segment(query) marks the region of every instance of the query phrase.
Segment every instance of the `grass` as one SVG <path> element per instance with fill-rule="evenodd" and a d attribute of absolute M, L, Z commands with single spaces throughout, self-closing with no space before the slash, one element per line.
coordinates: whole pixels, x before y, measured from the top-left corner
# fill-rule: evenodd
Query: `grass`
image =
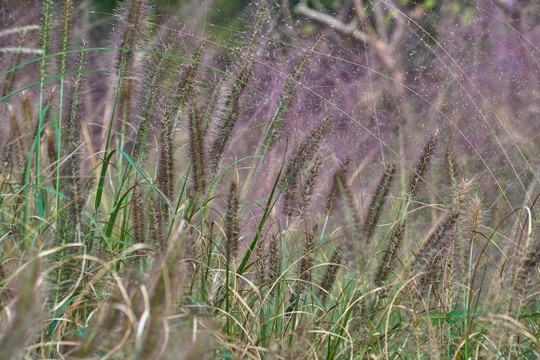
<path fill-rule="evenodd" d="M 161 21 L 147 0 L 128 0 L 118 5 L 108 43 L 86 41 L 83 15 L 88 9 L 73 1 L 33 3 L 37 16 L 3 19 L 0 36 L 6 43 L 0 62 L 1 95 L 0 250 L 0 354 L 7 359 L 345 359 L 533 359 L 540 356 L 539 245 L 537 125 L 518 121 L 537 117 L 538 110 L 523 93 L 500 94 L 518 75 L 538 73 L 537 67 L 520 68 L 511 76 L 493 79 L 488 71 L 491 43 L 474 42 L 487 69 L 469 74 L 464 64 L 475 61 L 459 56 L 460 36 L 477 26 L 462 22 L 452 34 L 442 30 L 448 15 L 457 18 L 461 11 L 483 22 L 481 7 L 419 9 L 418 5 L 383 2 L 350 11 L 344 6 L 343 19 L 366 17 L 361 33 L 351 33 L 329 9 L 312 9 L 303 3 L 283 20 L 270 2 L 251 4 L 246 30 L 234 36 L 241 44 L 215 42 L 210 34 L 203 37 Z M 0 9 L 19 15 L 15 2 L 7 2 Z M 524 18 L 539 9 L 533 4 L 523 10 Z M 497 95 L 509 95 L 507 100 L 489 103 Z M 536 36 L 519 30 L 525 40 Z M 506 8 L 492 6 L 504 17 Z M 294 35 L 281 25 L 294 26 Z"/>

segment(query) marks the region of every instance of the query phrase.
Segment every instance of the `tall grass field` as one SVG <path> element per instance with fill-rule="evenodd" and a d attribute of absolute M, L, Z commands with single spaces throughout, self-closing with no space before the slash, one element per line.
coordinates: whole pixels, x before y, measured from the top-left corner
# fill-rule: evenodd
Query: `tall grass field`
<path fill-rule="evenodd" d="M 540 352 L 540 3 L 534 0 L 318 0 L 194 1 L 0 0 L 0 359 L 333 359 L 539 359 Z"/>

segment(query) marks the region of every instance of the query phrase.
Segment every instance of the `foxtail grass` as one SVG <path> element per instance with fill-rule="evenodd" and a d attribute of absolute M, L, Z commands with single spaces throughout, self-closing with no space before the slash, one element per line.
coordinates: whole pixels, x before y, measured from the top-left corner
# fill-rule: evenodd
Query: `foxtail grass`
<path fill-rule="evenodd" d="M 376 285 L 381 286 L 387 281 L 389 276 L 394 268 L 398 259 L 399 252 L 401 248 L 403 242 L 403 238 L 405 233 L 406 222 L 404 221 L 398 224 L 392 233 L 392 234 L 378 266 L 374 281 Z"/>
<path fill-rule="evenodd" d="M 62 176 L 62 180 L 60 183 L 60 190 L 65 196 L 67 200 L 65 212 L 70 221 L 64 225 L 72 230 L 64 229 L 63 225 L 58 231 L 61 237 L 58 241 L 59 244 L 64 244 L 67 240 L 64 235 L 72 231 L 81 232 L 81 216 L 83 204 L 85 200 L 82 195 L 81 169 L 80 165 L 81 157 L 80 155 L 82 143 L 81 134 L 82 124 L 82 120 L 84 116 L 84 104 L 85 78 L 84 71 L 87 59 L 86 60 L 85 44 L 83 43 L 79 58 L 76 65 L 77 74 L 74 79 L 69 102 L 67 106 L 66 117 L 62 134 L 61 143 L 62 155 L 66 158 L 65 163 L 61 172 Z"/>
<path fill-rule="evenodd" d="M 265 140 L 265 147 L 268 148 L 275 142 L 280 135 L 290 110 L 294 97 L 301 82 L 301 78 L 309 62 L 323 38 L 325 34 L 320 34 L 311 46 L 307 50 L 301 59 L 292 70 L 291 74 L 287 77 L 279 98 L 275 113 L 269 127 Z"/>
<path fill-rule="evenodd" d="M 190 143 L 190 154 L 192 170 L 192 176 L 193 180 L 192 185 L 194 195 L 200 195 L 204 192 L 206 187 L 205 164 L 205 152 L 203 140 L 203 132 L 201 128 L 201 118 L 193 102 L 189 108 L 189 121 Z"/>
<path fill-rule="evenodd" d="M 230 268 L 233 264 L 234 255 L 237 250 L 239 241 L 238 237 L 239 235 L 239 221 L 238 217 L 239 207 L 238 191 L 236 183 L 233 181 L 230 186 L 228 198 L 228 205 L 224 221 L 226 244 L 226 257 L 227 267 Z"/>
<path fill-rule="evenodd" d="M 320 148 L 324 137 L 331 122 L 331 119 L 327 118 L 320 123 L 306 138 L 302 143 L 300 143 L 294 151 L 288 163 L 281 181 L 281 188 L 284 192 L 284 212 L 287 217 L 294 212 L 298 212 L 299 203 L 299 199 L 301 191 L 300 187 L 301 183 L 302 172 L 315 157 L 319 148 Z"/>
<path fill-rule="evenodd" d="M 305 236 L 303 244 L 303 253 L 302 258 L 300 264 L 300 279 L 304 280 L 307 284 L 311 279 L 310 273 L 314 263 L 314 253 L 317 245 L 315 236 L 316 238 L 318 228 L 315 224 L 312 229 Z"/>
<path fill-rule="evenodd" d="M 318 296 L 321 300 L 324 303 L 332 288 L 336 280 L 341 263 L 342 259 L 342 250 L 338 245 L 334 250 L 329 260 L 326 271 L 323 276 L 320 286 Z"/>
<path fill-rule="evenodd" d="M 42 13 L 40 27 L 39 46 L 42 51 L 42 55 L 46 56 L 50 54 L 51 46 L 51 37 L 53 18 L 53 0 L 44 0 L 42 4 Z M 47 74 L 47 68 L 50 60 L 44 57 L 39 63 L 38 76 L 42 82 L 46 78 Z"/>
<path fill-rule="evenodd" d="M 16 297 L 9 307 L 4 309 L 11 314 L 9 321 L 4 321 L 0 330 L 0 349 L 2 356 L 8 359 L 14 359 L 20 357 L 23 349 L 31 340 L 33 336 L 35 321 L 42 316 L 41 311 L 42 307 L 40 303 L 41 299 L 40 288 L 40 278 L 42 274 L 40 270 L 40 261 L 36 258 L 30 261 L 22 273 Z"/>
<path fill-rule="evenodd" d="M 421 154 L 416 164 L 414 169 L 414 173 L 411 175 L 407 192 L 410 198 L 414 198 L 418 190 L 418 188 L 421 182 L 426 180 L 424 178 L 428 166 L 430 162 L 436 147 L 438 140 L 437 134 L 435 134 L 430 137 L 428 141 L 425 145 Z"/>
<path fill-rule="evenodd" d="M 217 124 L 217 135 L 214 140 L 209 152 L 208 168 L 210 169 L 210 174 L 214 175 L 218 170 L 224 155 L 226 153 L 240 110 L 240 100 L 248 82 L 250 77 L 255 59 L 255 50 L 258 38 L 259 37 L 266 14 L 266 7 L 264 6 L 259 9 L 252 30 L 241 51 L 242 58 L 246 59 L 239 72 L 238 79 L 231 84 L 230 81 L 225 81 L 223 85 L 225 87 L 224 96 L 224 104 L 222 109 L 218 109 L 215 115 L 218 115 Z"/>
<path fill-rule="evenodd" d="M 64 0 L 62 12 L 62 22 L 60 32 L 60 44 L 59 49 L 61 54 L 58 63 L 58 74 L 63 74 L 66 72 L 68 64 L 67 61 L 68 55 L 67 51 L 70 47 L 71 43 L 73 20 L 73 14 L 74 10 L 73 1 L 71 0 Z"/>
<path fill-rule="evenodd" d="M 133 231 L 134 242 L 137 244 L 142 244 L 146 243 L 146 233 L 145 229 L 146 211 L 144 205 L 144 200 L 142 191 L 140 183 L 133 186 L 131 202 L 132 213 Z"/>
<path fill-rule="evenodd" d="M 128 129 L 127 124 L 132 124 L 132 119 L 134 95 L 136 91 L 135 73 L 138 68 L 139 62 L 134 51 L 142 45 L 144 41 L 145 22 L 148 18 L 150 14 L 150 10 L 149 5 L 146 0 L 127 0 L 117 10 L 118 15 L 119 29 L 114 34 L 118 37 L 114 40 L 114 46 L 120 49 L 117 53 L 114 60 L 117 77 L 117 101 L 114 102 L 117 108 L 120 126 L 113 127 L 113 117 L 111 117 L 105 146 L 107 152 L 113 128 L 120 132 L 120 143 L 122 148 L 126 140 Z"/>
<path fill-rule="evenodd" d="M 323 157 L 319 154 L 317 154 L 312 162 L 307 174 L 305 176 L 301 186 L 300 191 L 298 202 L 299 206 L 298 217 L 301 219 L 306 212 L 308 207 L 312 201 L 315 190 L 320 173 L 321 166 L 323 165 Z"/>
<path fill-rule="evenodd" d="M 10 111 L 9 117 L 10 119 L 10 134 L 5 155 L 5 161 L 12 163 L 16 162 L 19 167 L 24 167 L 27 162 L 27 155 L 24 143 L 23 144 L 22 134 L 17 121 L 15 113 Z M 16 158 L 15 162 L 13 158 Z"/>
<path fill-rule="evenodd" d="M 334 180 L 337 186 L 342 218 L 343 220 L 345 240 L 342 246 L 345 253 L 344 259 L 352 265 L 353 269 L 358 269 L 362 271 L 367 256 L 368 246 L 366 239 L 362 237 L 361 221 L 355 198 L 352 189 L 347 181 L 341 173 L 337 173 Z"/>
<path fill-rule="evenodd" d="M 365 241 L 369 241 L 375 232 L 375 228 L 381 215 L 385 200 L 390 190 L 390 186 L 395 173 L 395 163 L 388 166 L 379 181 L 374 195 L 368 208 L 368 214 L 364 223 L 364 231 Z"/>
<path fill-rule="evenodd" d="M 344 179 L 348 178 L 347 174 L 350 166 L 351 160 L 350 158 L 346 158 L 340 165 L 340 167 L 336 170 L 332 179 L 331 186 L 326 198 L 326 205 L 325 209 L 327 214 L 330 214 L 335 208 L 339 193 L 339 185 L 336 180 L 336 179 L 340 178 Z"/>
<path fill-rule="evenodd" d="M 7 74 L 5 79 L 3 88 L 2 93 L 2 97 L 6 97 L 12 91 L 16 78 L 17 72 L 17 68 Z M 14 52 L 9 65 L 9 69 L 13 69 L 20 63 L 21 52 Z M 24 44 L 27 36 L 26 32 L 22 32 L 19 37 L 18 43 L 18 47 L 21 48 Z"/>
<path fill-rule="evenodd" d="M 160 94 L 160 89 L 165 76 L 165 72 L 167 71 L 169 58 L 166 56 L 171 48 L 169 43 L 155 48 L 157 55 L 153 56 L 151 60 L 152 64 L 148 72 L 144 82 L 145 86 L 144 92 L 141 100 L 138 106 L 139 108 L 137 117 L 138 119 L 138 126 L 135 140 L 132 151 L 133 158 L 138 161 L 144 156 L 149 133 L 156 121 L 158 98 Z"/>
<path fill-rule="evenodd" d="M 422 245 L 418 251 L 415 259 L 411 265 L 412 268 L 418 270 L 425 271 L 426 275 L 422 278 L 422 282 L 433 282 L 440 274 L 442 269 L 440 265 L 445 257 L 444 254 L 448 249 L 449 241 L 450 237 L 447 235 L 453 228 L 460 214 L 455 212 L 449 214 L 444 218 L 433 232 Z"/>

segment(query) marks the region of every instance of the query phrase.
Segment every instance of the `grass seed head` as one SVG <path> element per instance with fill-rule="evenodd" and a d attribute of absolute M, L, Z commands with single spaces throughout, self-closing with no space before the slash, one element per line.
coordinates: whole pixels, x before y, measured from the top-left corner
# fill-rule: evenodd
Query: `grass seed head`
<path fill-rule="evenodd" d="M 42 51 L 42 56 L 50 55 L 51 45 L 51 34 L 53 18 L 53 0 L 43 0 L 42 7 L 42 14 L 40 26 L 39 46 Z M 47 77 L 47 68 L 50 60 L 46 58 L 39 61 L 39 70 L 38 77 L 43 80 Z"/>
<path fill-rule="evenodd" d="M 375 285 L 382 286 L 389 276 L 398 258 L 398 255 L 402 245 L 405 233 L 406 222 L 404 221 L 399 223 L 392 233 L 392 235 L 381 260 L 379 264 L 377 272 L 375 278 Z"/>
<path fill-rule="evenodd" d="M 368 214 L 364 223 L 364 230 L 365 240 L 369 241 L 373 235 L 377 224 L 381 216 L 385 200 L 390 190 L 390 186 L 395 173 L 395 163 L 390 164 L 392 165 L 387 166 L 384 173 L 381 177 L 378 183 L 377 188 L 368 208 Z"/>
<path fill-rule="evenodd" d="M 269 148 L 278 138 L 283 128 L 297 90 L 301 83 L 301 77 L 304 72 L 309 61 L 313 55 L 325 35 L 321 34 L 316 39 L 312 45 L 307 49 L 303 57 L 296 65 L 286 80 L 285 84 L 281 92 L 273 120 L 270 124 L 265 140 L 265 148 Z"/>
<path fill-rule="evenodd" d="M 190 135 L 189 139 L 190 145 L 190 152 L 194 193 L 200 195 L 205 191 L 206 184 L 205 173 L 205 155 L 203 138 L 203 134 L 201 128 L 201 119 L 199 114 L 193 102 L 189 107 L 189 127 Z"/>
<path fill-rule="evenodd" d="M 228 198 L 228 204 L 225 216 L 226 253 L 226 259 L 228 266 L 232 266 L 234 255 L 237 250 L 239 241 L 239 218 L 238 220 L 239 204 L 238 191 L 237 187 L 236 182 L 233 181 L 230 186 Z"/>
<path fill-rule="evenodd" d="M 408 189 L 408 194 L 410 198 L 414 198 L 418 190 L 418 187 L 421 181 L 424 181 L 424 177 L 428 166 L 431 161 L 432 156 L 435 150 L 438 140 L 437 134 L 433 134 L 425 145 L 421 155 L 415 167 L 414 173 L 411 176 Z"/>
<path fill-rule="evenodd" d="M 336 280 L 342 259 L 342 251 L 341 247 L 337 246 L 334 250 L 329 261 L 327 268 L 320 285 L 319 296 L 322 300 L 323 304 L 324 303 L 328 294 L 331 290 Z"/>
<path fill-rule="evenodd" d="M 62 24 L 60 32 L 60 38 L 61 36 L 60 45 L 60 58 L 58 62 L 58 74 L 60 75 L 66 73 L 67 68 L 67 64 L 68 54 L 64 53 L 69 49 L 71 41 L 72 34 L 73 20 L 73 0 L 64 0 L 62 15 Z"/>

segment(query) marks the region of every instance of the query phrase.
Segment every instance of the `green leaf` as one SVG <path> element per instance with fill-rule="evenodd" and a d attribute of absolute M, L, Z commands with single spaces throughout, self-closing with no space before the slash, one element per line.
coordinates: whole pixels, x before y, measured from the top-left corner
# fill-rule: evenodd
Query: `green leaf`
<path fill-rule="evenodd" d="M 521 319 L 534 318 L 540 318 L 540 313 L 536 312 L 537 313 L 525 314 L 521 315 L 520 317 Z"/>
<path fill-rule="evenodd" d="M 453 310 L 448 313 L 447 312 L 446 318 L 449 323 L 455 323 L 463 319 L 464 311 L 462 310 Z"/>
<path fill-rule="evenodd" d="M 84 327 L 76 330 L 72 330 L 65 333 L 64 335 L 69 335 L 73 334 L 82 339 L 83 338 L 87 335 L 88 331 L 92 328 L 88 327 Z"/>
<path fill-rule="evenodd" d="M 95 211 L 97 211 L 101 203 L 102 194 L 105 180 L 105 176 L 112 156 L 114 154 L 115 150 L 112 151 L 107 155 L 103 161 L 102 171 L 101 172 L 98 184 L 95 201 Z"/>
<path fill-rule="evenodd" d="M 428 313 L 428 317 L 433 321 L 437 321 L 438 322 L 442 320 L 445 320 L 445 316 L 440 316 L 442 315 L 438 312 L 436 311 L 432 311 Z"/>

